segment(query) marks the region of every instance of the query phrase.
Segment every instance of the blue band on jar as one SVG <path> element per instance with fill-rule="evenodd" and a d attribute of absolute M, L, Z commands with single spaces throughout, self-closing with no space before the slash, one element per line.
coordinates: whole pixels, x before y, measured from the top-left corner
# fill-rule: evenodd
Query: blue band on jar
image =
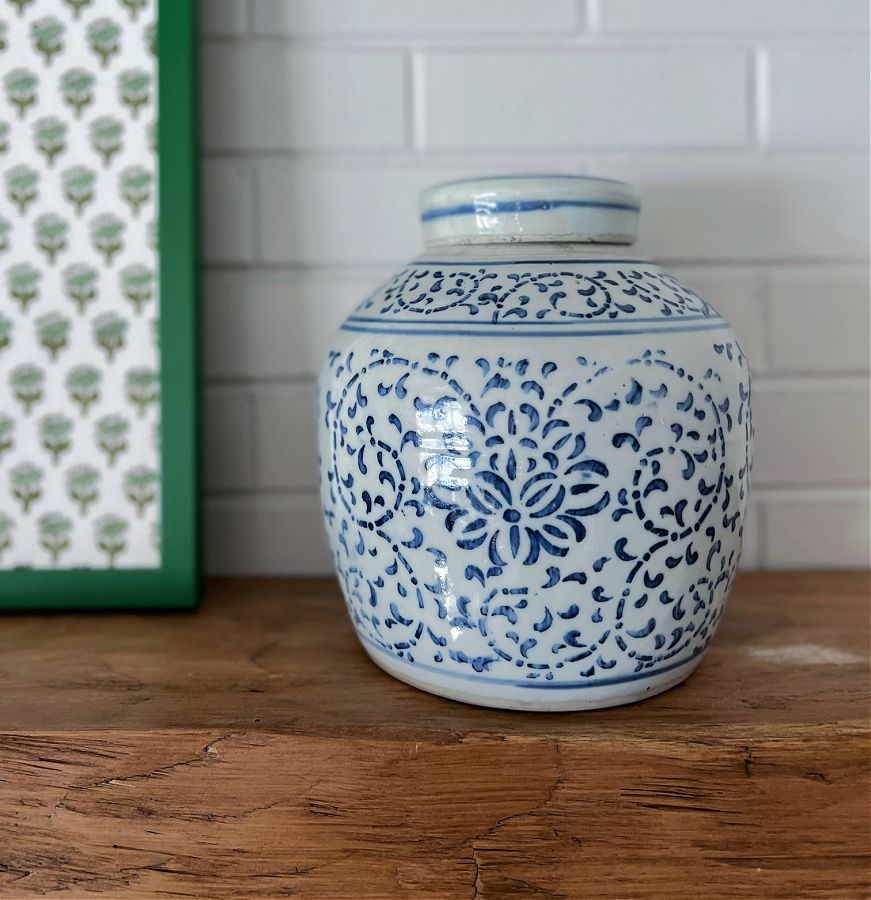
<path fill-rule="evenodd" d="M 622 203 L 585 200 L 518 200 L 514 201 L 490 202 L 480 202 L 427 210 L 421 214 L 421 222 L 461 215 L 509 213 L 520 212 L 543 211 L 565 207 L 578 207 L 625 210 L 637 213 L 641 211 L 638 205 Z"/>

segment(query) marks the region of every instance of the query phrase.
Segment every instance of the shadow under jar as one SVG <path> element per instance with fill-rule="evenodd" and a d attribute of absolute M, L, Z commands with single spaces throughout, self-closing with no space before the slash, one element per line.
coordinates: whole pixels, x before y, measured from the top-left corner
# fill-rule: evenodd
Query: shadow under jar
<path fill-rule="evenodd" d="M 397 678 L 425 690 L 468 703 L 519 710 L 581 710 L 635 702 L 675 686 L 695 670 L 715 634 L 738 565 L 747 499 L 752 437 L 749 366 L 726 322 L 708 304 L 655 264 L 631 257 L 640 205 L 629 185 L 605 179 L 543 176 L 481 179 L 435 186 L 421 198 L 427 250 L 361 304 L 344 323 L 323 366 L 319 395 L 322 504 L 336 569 L 358 637 L 375 663 Z"/>

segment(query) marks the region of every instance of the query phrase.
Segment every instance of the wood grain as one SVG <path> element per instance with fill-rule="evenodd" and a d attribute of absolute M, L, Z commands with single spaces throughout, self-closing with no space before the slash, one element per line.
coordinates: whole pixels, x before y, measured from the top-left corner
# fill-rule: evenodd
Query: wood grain
<path fill-rule="evenodd" d="M 326 580 L 213 581 L 198 613 L 5 615 L 0 622 L 0 897 L 112 897 L 511 898 L 857 898 L 869 896 L 869 579 L 866 573 L 771 574 L 741 577 L 710 655 L 684 685 L 643 704 L 590 713 L 535 715 L 474 708 L 428 695 L 395 681 L 371 664 L 354 638 L 334 582 Z"/>

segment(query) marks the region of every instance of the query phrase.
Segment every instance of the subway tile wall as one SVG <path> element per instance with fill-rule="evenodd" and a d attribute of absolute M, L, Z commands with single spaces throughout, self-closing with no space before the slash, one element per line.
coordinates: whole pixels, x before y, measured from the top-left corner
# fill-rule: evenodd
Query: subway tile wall
<path fill-rule="evenodd" d="M 869 523 L 868 4 L 863 0 L 734 0 L 728 3 L 665 0 L 201 0 L 201 97 L 206 565 L 211 574 L 325 573 L 331 571 L 316 492 L 315 375 L 334 330 L 354 306 L 422 246 L 416 214 L 417 194 L 430 183 L 486 173 L 560 171 L 626 178 L 639 188 L 644 208 L 638 252 L 664 264 L 730 319 L 754 369 L 757 437 L 753 495 L 745 540 L 744 568 L 868 565 Z"/>

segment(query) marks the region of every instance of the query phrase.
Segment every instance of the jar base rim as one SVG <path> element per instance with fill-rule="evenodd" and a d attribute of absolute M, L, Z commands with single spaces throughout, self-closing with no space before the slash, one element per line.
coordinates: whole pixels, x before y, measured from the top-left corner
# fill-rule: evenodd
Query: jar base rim
<path fill-rule="evenodd" d="M 567 712 L 593 710 L 637 703 L 676 687 L 691 675 L 706 654 L 700 653 L 674 668 L 659 672 L 653 672 L 642 680 L 598 685 L 592 684 L 579 688 L 524 684 L 512 689 L 511 684 L 503 685 L 481 684 L 478 691 L 469 691 L 466 680 L 447 672 L 439 674 L 439 680 L 426 678 L 426 671 L 412 663 L 405 663 L 383 653 L 362 641 L 364 648 L 372 661 L 388 674 L 409 685 L 432 694 L 475 706 L 525 712 Z"/>

